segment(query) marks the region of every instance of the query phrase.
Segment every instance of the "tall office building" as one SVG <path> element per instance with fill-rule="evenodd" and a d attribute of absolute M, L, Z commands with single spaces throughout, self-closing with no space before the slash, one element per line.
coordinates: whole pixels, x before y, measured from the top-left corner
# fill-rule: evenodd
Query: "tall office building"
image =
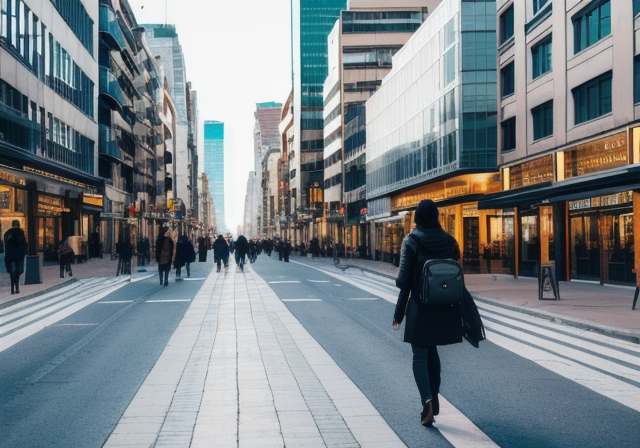
<path fill-rule="evenodd" d="M 187 79 L 184 57 L 175 25 L 157 24 L 142 25 L 145 29 L 149 46 L 155 55 L 160 56 L 165 75 L 176 110 L 176 122 L 174 171 L 174 193 L 173 198 L 176 205 L 184 204 L 186 208 L 192 208 L 197 201 L 197 150 L 194 143 L 194 138 L 196 127 L 195 120 L 197 116 L 195 112 L 194 93 Z"/>
<path fill-rule="evenodd" d="M 28 236 L 29 255 L 43 255 L 46 261 L 58 259 L 56 249 L 63 240 L 72 235 L 87 235 L 97 225 L 103 206 L 102 191 L 104 182 L 98 178 L 98 141 L 103 136 L 99 132 L 97 106 L 98 88 L 104 73 L 97 63 L 99 10 L 96 2 L 86 0 L 61 3 L 30 0 L 0 0 L 0 233 L 4 234 L 14 220 L 18 220 Z M 39 283 L 38 256 L 27 259 L 27 282 Z"/>
<path fill-rule="evenodd" d="M 415 209 L 422 199 L 431 199 L 438 202 L 442 227 L 457 239 L 462 250 L 465 272 L 480 272 L 487 267 L 480 258 L 485 249 L 494 250 L 488 235 L 502 234 L 504 230 L 494 218 L 497 211 L 478 211 L 479 194 L 500 190 L 500 183 L 496 171 L 497 104 L 496 97 L 496 34 L 495 1 L 443 0 L 403 47 L 393 57 L 393 67 L 376 92 L 366 103 L 366 185 L 367 213 L 373 257 L 398 264 L 403 237 L 412 226 Z M 495 249 L 502 256 L 512 249 L 498 240 Z M 500 265 L 499 273 L 509 273 L 510 265 Z"/>
<path fill-rule="evenodd" d="M 209 187 L 212 200 L 217 228 L 216 233 L 226 233 L 224 195 L 225 191 L 224 160 L 224 123 L 219 121 L 204 121 L 204 171 L 209 181 Z"/>
<path fill-rule="evenodd" d="M 266 237 L 269 232 L 269 227 L 274 215 L 274 208 L 269 206 L 277 192 L 270 185 L 270 173 L 268 169 L 268 158 L 279 157 L 281 151 L 279 126 L 281 117 L 282 104 L 274 102 L 266 102 L 256 104 L 254 135 L 254 151 L 256 180 L 253 184 L 253 206 L 250 211 L 249 221 L 254 228 L 254 234 L 259 237 Z"/>
<path fill-rule="evenodd" d="M 294 128 L 295 138 L 289 154 L 290 185 L 291 193 L 291 209 L 304 235 L 296 234 L 296 242 L 300 239 L 309 239 L 309 224 L 322 214 L 322 186 L 324 182 L 323 165 L 323 151 L 324 147 L 323 130 L 324 126 L 323 113 L 323 86 L 328 73 L 327 38 L 342 10 L 346 9 L 347 0 L 292 0 L 292 45 L 294 120 Z"/>
<path fill-rule="evenodd" d="M 366 126 L 365 102 L 378 88 L 392 67 L 392 57 L 422 24 L 428 14 L 439 4 L 441 0 L 397 0 L 393 2 L 374 0 L 350 0 L 348 12 L 343 10 L 328 39 L 329 73 L 324 88 L 324 141 L 324 204 L 326 228 L 318 232 L 327 236 L 334 243 L 344 243 L 346 247 L 358 247 L 360 256 L 367 256 L 368 250 L 365 216 L 366 212 L 365 160 L 366 154 Z"/>

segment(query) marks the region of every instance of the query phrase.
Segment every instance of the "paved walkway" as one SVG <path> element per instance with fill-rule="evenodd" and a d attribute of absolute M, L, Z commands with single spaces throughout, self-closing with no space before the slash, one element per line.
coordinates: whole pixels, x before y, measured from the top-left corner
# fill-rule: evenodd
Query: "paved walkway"
<path fill-rule="evenodd" d="M 209 446 L 259 448 L 284 447 L 353 447 L 392 448 L 405 446 L 365 396 L 293 316 L 268 285 L 247 266 L 243 274 L 232 265 L 227 273 L 210 273 L 160 357 L 129 406 L 104 447 L 111 448 L 157 447 L 194 448 Z"/>

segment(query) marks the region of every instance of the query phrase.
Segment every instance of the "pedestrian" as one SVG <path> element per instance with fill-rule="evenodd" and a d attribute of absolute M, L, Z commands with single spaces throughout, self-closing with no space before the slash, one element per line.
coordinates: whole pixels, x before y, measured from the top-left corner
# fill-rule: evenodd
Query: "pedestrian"
<path fill-rule="evenodd" d="M 100 228 L 96 227 L 95 231 L 91 233 L 89 242 L 90 248 L 91 257 L 98 258 L 102 258 L 102 249 L 100 241 L 100 236 L 98 230 Z"/>
<path fill-rule="evenodd" d="M 244 265 L 245 257 L 248 253 L 249 247 L 248 241 L 244 235 L 240 235 L 235 243 L 235 249 L 236 263 L 243 269 Z"/>
<path fill-rule="evenodd" d="M 160 228 L 160 232 L 156 242 L 156 260 L 158 264 L 159 275 L 160 281 L 160 285 L 168 286 L 168 278 L 174 251 L 174 244 L 171 238 L 169 228 L 164 226 Z"/>
<path fill-rule="evenodd" d="M 216 272 L 221 272 L 221 264 L 224 263 L 225 270 L 228 268 L 229 246 L 227 242 L 221 233 L 214 242 L 213 245 L 214 256 L 214 260 L 216 264 Z"/>
<path fill-rule="evenodd" d="M 405 238 L 402 244 L 399 271 L 396 284 L 400 289 L 392 325 L 394 330 L 398 329 L 406 314 L 404 341 L 411 344 L 413 355 L 413 373 L 420 396 L 422 409 L 420 420 L 423 426 L 433 426 L 434 416 L 439 414 L 439 401 L 438 397 L 441 381 L 441 366 L 437 346 L 462 342 L 461 307 L 459 303 L 452 305 L 425 305 L 419 300 L 420 282 L 423 264 L 429 259 L 460 259 L 460 251 L 456 240 L 442 229 L 438 220 L 439 210 L 432 200 L 422 200 L 416 210 L 414 220 L 416 226 L 410 235 Z"/>
<path fill-rule="evenodd" d="M 144 238 L 140 237 L 138 240 L 136 249 L 137 251 L 138 262 L 138 266 L 145 266 L 148 264 L 149 242 L 148 238 Z"/>
<path fill-rule="evenodd" d="M 277 243 L 276 244 L 276 251 L 278 252 L 279 260 L 279 261 L 283 261 L 284 253 L 284 243 L 282 239 L 279 239 Z"/>
<path fill-rule="evenodd" d="M 174 262 L 174 266 L 176 269 L 176 281 L 182 280 L 181 273 L 182 267 L 186 267 L 187 277 L 190 277 L 190 263 L 195 261 L 195 250 L 193 245 L 186 234 L 182 234 L 178 239 L 175 250 L 176 250 L 176 254 Z"/>
<path fill-rule="evenodd" d="M 20 294 L 19 287 L 20 277 L 24 270 L 24 261 L 27 251 L 27 244 L 24 232 L 20 227 L 20 220 L 13 220 L 11 228 L 4 234 L 5 266 L 10 276 L 11 290 L 11 294 Z"/>
<path fill-rule="evenodd" d="M 282 249 L 283 254 L 284 262 L 289 262 L 289 256 L 292 249 L 292 246 L 289 240 L 285 239 Z"/>
<path fill-rule="evenodd" d="M 64 278 L 65 270 L 71 278 L 72 274 L 71 263 L 75 255 L 73 250 L 69 242 L 69 237 L 60 245 L 58 252 L 59 263 L 60 271 L 60 278 Z"/>
<path fill-rule="evenodd" d="M 204 237 L 200 236 L 197 241 L 198 245 L 198 250 L 199 262 L 206 262 L 207 258 L 207 251 L 206 240 Z"/>
<path fill-rule="evenodd" d="M 116 275 L 117 276 L 121 274 L 131 274 L 131 261 L 133 254 L 133 247 L 131 243 L 130 236 L 126 231 L 124 235 L 120 235 L 120 239 L 116 245 L 116 253 L 119 259 L 118 264 Z"/>

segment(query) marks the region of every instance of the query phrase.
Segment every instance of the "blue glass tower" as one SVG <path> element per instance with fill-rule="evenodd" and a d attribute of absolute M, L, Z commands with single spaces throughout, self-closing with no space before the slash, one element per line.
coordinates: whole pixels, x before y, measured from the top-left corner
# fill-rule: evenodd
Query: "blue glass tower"
<path fill-rule="evenodd" d="M 224 185 L 224 123 L 217 121 L 204 121 L 204 171 L 208 179 L 210 192 L 212 200 L 217 229 L 217 233 L 226 233 L 224 196 L 225 192 Z"/>

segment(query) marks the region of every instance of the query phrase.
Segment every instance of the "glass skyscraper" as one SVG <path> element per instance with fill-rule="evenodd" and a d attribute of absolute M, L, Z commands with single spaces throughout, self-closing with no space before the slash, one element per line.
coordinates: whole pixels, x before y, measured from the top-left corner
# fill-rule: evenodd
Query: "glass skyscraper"
<path fill-rule="evenodd" d="M 224 196 L 225 192 L 224 171 L 224 123 L 217 121 L 204 121 L 204 171 L 207 175 L 214 211 L 217 229 L 217 233 L 226 233 Z"/>
<path fill-rule="evenodd" d="M 327 38 L 341 11 L 346 9 L 347 0 L 292 0 L 292 50 L 294 105 L 294 126 L 296 134 L 293 151 L 295 158 L 291 160 L 290 167 L 293 208 L 321 208 L 322 204 L 310 200 L 308 194 L 311 187 L 319 187 L 324 183 L 323 164 L 323 151 L 324 147 L 323 130 L 324 126 L 323 113 L 324 106 L 323 95 L 323 86 L 328 73 Z"/>

